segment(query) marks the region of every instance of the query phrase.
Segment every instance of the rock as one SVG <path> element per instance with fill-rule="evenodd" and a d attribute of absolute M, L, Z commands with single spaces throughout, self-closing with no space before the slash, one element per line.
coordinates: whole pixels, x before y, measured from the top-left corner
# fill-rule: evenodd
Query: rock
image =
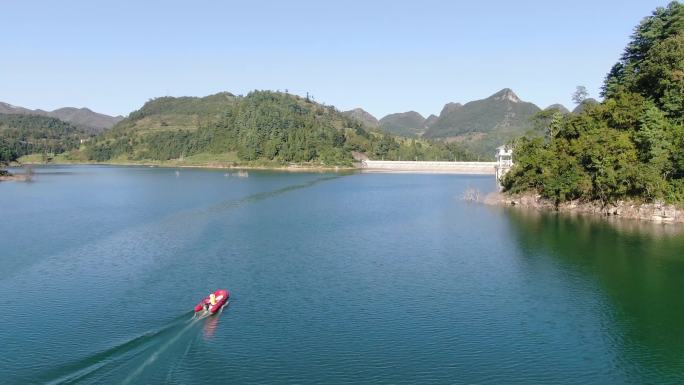
<path fill-rule="evenodd" d="M 684 223 L 684 207 L 665 204 L 664 202 L 644 203 L 633 201 L 618 201 L 611 205 L 605 205 L 600 202 L 591 202 L 571 201 L 556 206 L 552 201 L 544 199 L 539 195 L 533 194 L 512 195 L 504 193 L 489 194 L 483 201 L 487 205 L 496 205 L 515 206 L 523 208 L 546 209 L 559 211 L 567 213 L 583 213 L 597 215 L 605 217 L 617 217 L 627 219 L 634 219 L 662 223 Z"/>

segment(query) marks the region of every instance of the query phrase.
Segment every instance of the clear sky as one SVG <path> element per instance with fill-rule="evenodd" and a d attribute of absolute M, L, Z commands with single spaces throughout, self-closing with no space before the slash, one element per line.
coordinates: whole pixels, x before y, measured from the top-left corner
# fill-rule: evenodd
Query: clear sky
<path fill-rule="evenodd" d="M 523 99 L 543 107 L 559 102 L 571 107 L 570 97 L 576 85 L 585 85 L 595 98 L 606 73 L 618 59 L 635 25 L 657 7 L 667 5 L 665 0 L 487 1 L 342 1 L 304 0 L 278 1 L 188 0 L 184 1 L 2 0 L 0 7 L 0 101 L 32 108 L 52 109 L 65 106 L 86 107 L 103 113 L 125 115 L 156 96 L 202 96 L 223 90 L 243 95 L 253 89 L 287 90 L 299 94 L 312 93 L 317 101 L 337 106 L 341 110 L 361 107 L 379 117 L 389 113 L 415 110 L 423 114 L 438 113 L 446 102 L 463 102 L 488 96 L 509 86 Z"/>

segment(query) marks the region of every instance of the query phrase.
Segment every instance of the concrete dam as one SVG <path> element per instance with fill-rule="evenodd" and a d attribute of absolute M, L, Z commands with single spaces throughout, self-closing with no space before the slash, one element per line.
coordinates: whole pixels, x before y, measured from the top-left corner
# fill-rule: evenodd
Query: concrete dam
<path fill-rule="evenodd" d="M 469 174 L 473 174 L 496 175 L 498 162 L 473 162 L 429 161 L 393 161 L 371 160 L 363 160 L 361 163 L 361 169 L 372 172 L 393 172 L 436 173 Z"/>

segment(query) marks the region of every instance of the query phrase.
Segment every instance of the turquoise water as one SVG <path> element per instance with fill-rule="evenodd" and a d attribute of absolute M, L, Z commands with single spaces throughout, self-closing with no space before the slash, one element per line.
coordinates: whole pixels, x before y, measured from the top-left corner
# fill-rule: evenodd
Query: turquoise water
<path fill-rule="evenodd" d="M 492 176 L 377 174 L 339 174 L 250 172 L 246 179 L 220 171 L 121 167 L 72 166 L 39 168 L 32 183 L 2 182 L 0 186 L 0 380 L 4 384 L 54 383 L 207 384 L 421 383 L 540 384 L 684 383 L 684 237 L 670 227 L 607 223 L 586 218 L 570 218 L 468 204 L 459 199 L 468 186 L 491 192 L 494 187 Z M 234 298 L 221 315 L 193 321 L 193 305 L 216 287 L 230 289 Z"/>

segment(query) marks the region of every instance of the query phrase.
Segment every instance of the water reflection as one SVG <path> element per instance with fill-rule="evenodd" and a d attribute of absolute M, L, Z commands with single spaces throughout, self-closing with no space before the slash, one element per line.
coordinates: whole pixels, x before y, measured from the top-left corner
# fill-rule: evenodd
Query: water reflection
<path fill-rule="evenodd" d="M 204 324 L 203 329 L 203 334 L 205 341 L 211 339 L 214 335 L 218 326 L 219 320 L 224 310 L 226 310 L 229 304 L 226 304 L 221 310 L 218 314 L 208 317 Z"/>
<path fill-rule="evenodd" d="M 209 317 L 209 319 L 205 322 L 203 330 L 203 335 L 205 339 L 205 340 L 209 340 L 215 333 L 218 323 L 219 317 L 217 316 L 213 316 L 215 317 Z"/>
<path fill-rule="evenodd" d="M 603 219 L 583 216 L 571 217 L 550 213 L 542 213 L 531 210 L 509 209 L 506 214 L 512 233 L 526 259 L 532 261 L 541 258 L 550 258 L 571 274 L 579 274 L 597 286 L 600 295 L 606 298 L 612 309 L 606 309 L 611 315 L 610 335 L 606 335 L 625 362 L 632 366 L 629 370 L 639 370 L 643 379 L 666 378 L 676 382 L 684 379 L 684 303 L 684 232 L 679 225 L 661 225 L 635 221 L 617 220 L 608 222 Z M 615 338 L 614 333 L 621 333 L 620 338 Z"/>

